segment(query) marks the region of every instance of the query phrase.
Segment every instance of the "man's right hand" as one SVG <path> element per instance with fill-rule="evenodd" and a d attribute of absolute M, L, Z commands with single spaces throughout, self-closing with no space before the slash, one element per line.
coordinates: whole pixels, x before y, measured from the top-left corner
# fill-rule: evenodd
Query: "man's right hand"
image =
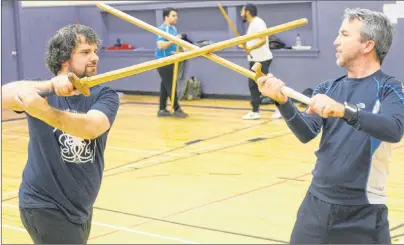
<path fill-rule="evenodd" d="M 266 76 L 259 77 L 257 81 L 259 90 L 262 94 L 268 97 L 269 97 L 280 104 L 283 104 L 287 102 L 288 98 L 288 97 L 283 94 L 282 95 L 281 88 L 286 85 L 285 84 L 282 80 L 278 79 L 271 74 L 269 74 Z"/>
<path fill-rule="evenodd" d="M 51 79 L 51 82 L 52 86 L 55 90 L 56 95 L 61 96 L 71 96 L 78 95 L 81 93 L 76 89 L 75 89 L 73 85 L 68 78 L 68 76 L 66 75 L 60 75 Z"/>

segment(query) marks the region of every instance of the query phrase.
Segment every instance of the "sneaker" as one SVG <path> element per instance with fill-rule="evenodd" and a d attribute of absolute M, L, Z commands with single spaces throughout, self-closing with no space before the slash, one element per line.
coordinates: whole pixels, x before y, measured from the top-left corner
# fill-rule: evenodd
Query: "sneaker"
<path fill-rule="evenodd" d="M 252 112 L 249 112 L 242 117 L 242 119 L 247 120 L 253 120 L 260 119 L 260 114 L 259 112 L 255 112 L 251 111 Z"/>
<path fill-rule="evenodd" d="M 274 119 L 278 119 L 283 117 L 282 116 L 279 110 L 277 108 L 276 111 L 272 114 L 272 118 Z"/>
<path fill-rule="evenodd" d="M 175 111 L 174 112 L 174 117 L 184 118 L 188 117 L 188 114 L 183 111 L 181 110 L 183 109 L 179 109 Z"/>
<path fill-rule="evenodd" d="M 164 109 L 160 110 L 159 110 L 157 114 L 158 117 L 164 117 L 171 116 L 171 114 L 168 110 Z"/>

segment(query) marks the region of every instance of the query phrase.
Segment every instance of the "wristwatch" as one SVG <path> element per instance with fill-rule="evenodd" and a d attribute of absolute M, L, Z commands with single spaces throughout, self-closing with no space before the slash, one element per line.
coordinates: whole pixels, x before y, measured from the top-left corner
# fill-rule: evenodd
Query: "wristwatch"
<path fill-rule="evenodd" d="M 354 118 L 359 111 L 360 109 L 355 105 L 345 102 L 344 103 L 344 114 L 343 119 L 349 122 L 350 121 Z"/>

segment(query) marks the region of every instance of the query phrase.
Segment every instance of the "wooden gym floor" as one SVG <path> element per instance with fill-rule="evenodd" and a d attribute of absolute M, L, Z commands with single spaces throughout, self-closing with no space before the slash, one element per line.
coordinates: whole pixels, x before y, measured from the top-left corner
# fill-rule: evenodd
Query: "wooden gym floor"
<path fill-rule="evenodd" d="M 149 96 L 125 96 L 121 98 L 121 105 L 107 145 L 105 175 L 95 207 L 91 234 L 88 244 L 112 243 L 116 244 L 151 243 L 256 243 L 277 244 L 288 243 L 297 210 L 311 180 L 311 173 L 315 160 L 314 152 L 318 145 L 320 137 L 307 144 L 300 143 L 289 130 L 282 119 L 272 120 L 273 105 L 262 106 L 261 120 L 251 121 L 242 120 L 241 116 L 249 110 L 249 103 L 245 101 L 207 99 L 196 101 L 181 101 L 184 110 L 191 114 L 188 119 L 156 118 L 158 97 Z M 19 218 L 17 194 L 27 155 L 28 132 L 26 121 L 22 116 L 9 111 L 2 112 L 2 243 L 32 243 Z M 388 183 L 388 200 L 390 224 L 394 244 L 404 240 L 404 142 L 399 142 L 394 148 Z"/>

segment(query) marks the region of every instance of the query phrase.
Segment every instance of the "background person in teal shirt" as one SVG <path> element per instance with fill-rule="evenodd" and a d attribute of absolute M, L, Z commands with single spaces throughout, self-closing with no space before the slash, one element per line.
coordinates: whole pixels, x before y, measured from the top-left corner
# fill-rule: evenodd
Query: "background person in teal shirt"
<path fill-rule="evenodd" d="M 166 66 L 157 69 L 162 80 L 161 82 L 160 97 L 158 116 L 171 116 L 170 112 L 166 109 L 167 103 L 167 98 L 171 96 L 173 77 L 174 67 L 174 63 Z M 162 30 L 180 38 L 182 38 L 182 34 L 178 34 L 176 27 L 174 26 L 177 22 L 177 10 L 173 8 L 169 7 L 164 9 L 163 12 L 164 23 L 158 27 Z M 175 54 L 177 49 L 177 45 L 173 42 L 168 40 L 161 36 L 157 36 L 156 40 L 157 44 L 156 57 L 157 59 L 166 57 Z M 176 92 L 174 100 L 174 116 L 184 118 L 188 116 L 188 114 L 183 112 L 179 105 L 177 93 Z"/>

